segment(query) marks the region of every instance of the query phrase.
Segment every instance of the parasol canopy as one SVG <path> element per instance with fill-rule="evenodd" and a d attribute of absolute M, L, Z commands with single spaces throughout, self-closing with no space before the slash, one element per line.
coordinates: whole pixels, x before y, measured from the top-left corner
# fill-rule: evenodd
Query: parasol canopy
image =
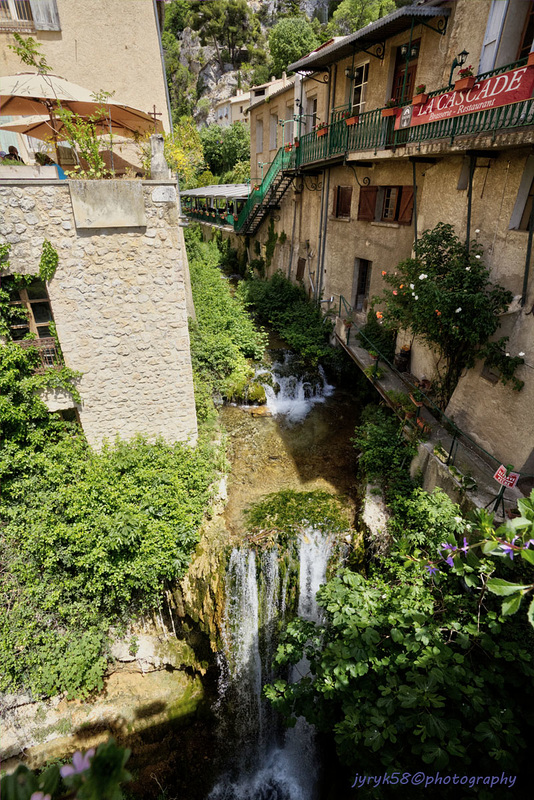
<path fill-rule="evenodd" d="M 5 130 L 14 133 L 20 133 L 45 141 L 52 139 L 54 136 L 54 130 L 49 117 L 42 115 L 36 115 L 22 117 L 2 124 L 2 118 L 0 115 L 0 130 Z M 111 121 L 108 117 L 104 117 L 99 121 L 93 124 L 97 135 L 109 135 L 110 131 L 115 136 L 129 137 L 133 136 L 132 130 L 116 120 L 112 114 Z M 64 127 L 62 121 L 58 118 L 54 120 L 55 133 L 59 142 L 63 140 L 62 136 Z"/>
<path fill-rule="evenodd" d="M 122 127 L 125 135 L 163 132 L 162 123 L 149 114 L 110 98 L 102 102 L 96 100 L 90 90 L 52 74 L 30 73 L 21 73 L 0 78 L 0 116 L 39 115 L 48 112 L 53 136 L 59 122 L 54 115 L 54 110 L 60 105 L 83 117 L 93 114 L 99 108 L 105 109 L 106 117 L 114 125 Z"/>

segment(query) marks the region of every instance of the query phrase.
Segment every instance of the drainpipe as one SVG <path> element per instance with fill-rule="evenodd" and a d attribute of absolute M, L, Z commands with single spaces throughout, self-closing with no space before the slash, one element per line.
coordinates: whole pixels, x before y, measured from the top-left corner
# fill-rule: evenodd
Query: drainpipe
<path fill-rule="evenodd" d="M 316 292 L 316 300 L 320 301 L 322 297 L 324 269 L 324 260 L 326 248 L 329 196 L 330 174 L 330 169 L 326 168 L 323 179 L 323 188 L 321 200 L 321 211 L 318 256 Z M 329 73 L 331 80 L 328 84 L 327 102 L 328 118 L 330 123 L 332 119 L 332 112 L 335 105 L 335 94 L 337 78 L 337 64 L 335 64 L 333 72 L 329 69 Z"/>
<path fill-rule="evenodd" d="M 476 156 L 470 154 L 469 169 L 468 194 L 467 218 L 466 241 L 466 248 L 469 253 L 470 247 L 471 214 L 472 208 L 472 200 L 473 178 L 474 172 L 476 165 Z"/>
<path fill-rule="evenodd" d="M 413 187 L 414 204 L 413 209 L 414 231 L 414 247 L 416 251 L 418 239 L 417 214 L 417 194 L 416 171 L 416 162 L 412 161 Z"/>
<path fill-rule="evenodd" d="M 534 202 L 533 202 L 529 219 L 528 237 L 524 273 L 521 301 L 521 306 L 525 305 L 527 297 L 529 275 L 534 229 Z"/>

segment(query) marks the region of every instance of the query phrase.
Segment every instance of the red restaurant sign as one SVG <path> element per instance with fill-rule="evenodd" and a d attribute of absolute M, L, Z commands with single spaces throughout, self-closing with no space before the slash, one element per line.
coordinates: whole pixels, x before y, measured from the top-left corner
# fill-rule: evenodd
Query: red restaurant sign
<path fill-rule="evenodd" d="M 506 487 L 510 488 L 514 487 L 520 477 L 519 473 L 511 472 L 507 474 L 507 470 L 505 466 L 501 465 L 497 470 L 493 477 L 497 482 Z"/>
<path fill-rule="evenodd" d="M 531 98 L 534 87 L 534 68 L 526 66 L 494 76 L 476 83 L 472 89 L 457 91 L 449 91 L 431 98 L 425 104 L 418 106 L 407 106 L 396 111 L 395 130 L 404 129 L 453 117 L 487 110 L 498 107 L 520 102 Z"/>

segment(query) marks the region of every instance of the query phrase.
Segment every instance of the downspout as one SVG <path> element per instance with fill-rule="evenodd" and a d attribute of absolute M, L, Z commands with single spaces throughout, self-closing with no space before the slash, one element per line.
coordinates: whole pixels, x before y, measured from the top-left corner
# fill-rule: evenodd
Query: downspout
<path fill-rule="evenodd" d="M 523 281 L 521 301 L 520 300 L 521 306 L 525 305 L 527 297 L 528 285 L 532 248 L 534 229 L 534 202 L 533 202 L 529 218 L 528 238 Z"/>
<path fill-rule="evenodd" d="M 413 209 L 414 231 L 414 247 L 415 251 L 417 250 L 418 236 L 417 213 L 417 194 L 416 171 L 416 162 L 414 161 L 412 162 L 413 182 L 413 188 L 414 204 Z"/>
<path fill-rule="evenodd" d="M 470 237 L 471 223 L 472 201 L 473 177 L 476 164 L 476 156 L 470 155 L 469 170 L 468 193 L 467 221 L 466 236 L 466 246 L 468 253 L 470 249 Z"/>
<path fill-rule="evenodd" d="M 323 287 L 324 263 L 326 245 L 328 214 L 329 196 L 330 174 L 330 168 L 327 167 L 323 181 L 322 203 L 318 255 L 318 264 L 316 288 L 316 300 L 320 303 Z M 335 64 L 333 74 L 330 68 L 329 73 L 332 80 L 328 82 L 327 105 L 329 112 L 329 120 L 331 123 L 333 109 L 335 104 L 335 94 L 337 78 L 337 64 Z"/>

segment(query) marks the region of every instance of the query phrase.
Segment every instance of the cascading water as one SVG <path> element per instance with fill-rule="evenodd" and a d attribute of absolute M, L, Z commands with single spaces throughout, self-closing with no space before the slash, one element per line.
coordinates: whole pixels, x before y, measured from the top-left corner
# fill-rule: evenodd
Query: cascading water
<path fill-rule="evenodd" d="M 232 550 L 227 575 L 227 609 L 225 644 L 228 670 L 220 688 L 236 711 L 234 741 L 236 745 L 233 769 L 229 770 L 210 793 L 209 800 L 314 800 L 318 775 L 318 761 L 315 751 L 313 730 L 302 717 L 295 726 L 284 733 L 268 703 L 261 696 L 261 686 L 272 679 L 271 665 L 276 645 L 278 626 L 287 605 L 288 572 L 280 581 L 279 551 L 275 548 L 261 554 L 257 575 L 257 557 L 253 550 L 242 548 Z M 315 598 L 318 588 L 326 579 L 326 569 L 332 543 L 323 533 L 310 529 L 300 537 L 298 545 L 299 565 L 299 584 L 298 613 L 306 619 L 319 621 L 319 612 Z M 308 664 L 304 660 L 293 669 L 292 680 L 297 680 L 299 676 L 308 670 Z"/>
<path fill-rule="evenodd" d="M 257 375 L 265 390 L 267 401 L 267 406 L 272 415 L 283 419 L 289 424 L 296 424 L 303 421 L 315 404 L 326 402 L 326 398 L 332 395 L 335 387 L 328 383 L 323 369 L 320 365 L 316 373 L 306 372 L 300 375 L 296 374 L 296 356 L 289 352 L 284 352 L 282 360 L 274 361 L 270 373 L 265 370 L 260 371 Z M 262 382 L 261 377 L 269 373 L 272 377 L 272 386 L 268 381 Z"/>

